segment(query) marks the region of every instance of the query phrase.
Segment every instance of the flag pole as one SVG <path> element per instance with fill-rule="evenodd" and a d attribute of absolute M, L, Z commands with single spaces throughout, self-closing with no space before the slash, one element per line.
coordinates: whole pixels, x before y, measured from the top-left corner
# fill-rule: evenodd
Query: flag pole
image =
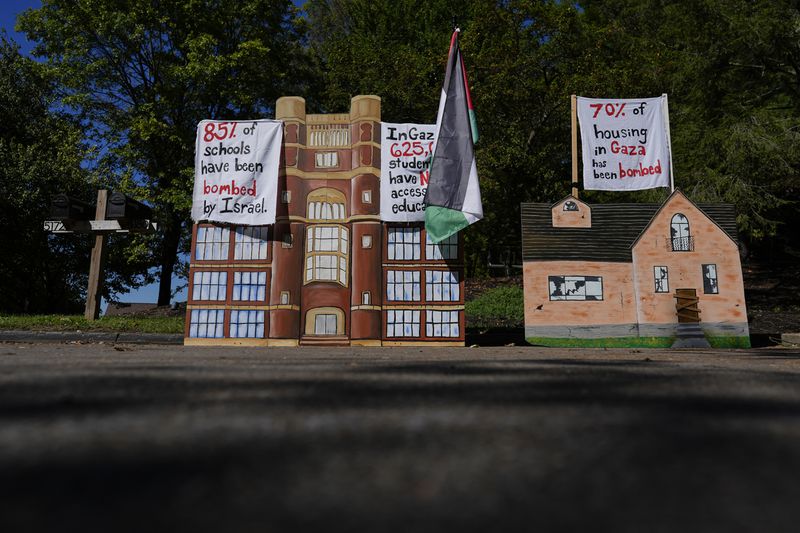
<path fill-rule="evenodd" d="M 573 94 L 571 97 L 571 140 L 572 162 L 572 196 L 577 199 L 579 194 L 577 185 L 578 183 L 578 166 L 577 143 L 577 97 Z"/>
<path fill-rule="evenodd" d="M 668 97 L 667 93 L 663 93 L 663 110 L 665 119 L 667 142 L 669 153 L 670 175 L 670 187 L 671 193 L 675 191 L 674 178 L 674 174 L 672 156 L 672 151 L 670 127 L 668 104 Z"/>

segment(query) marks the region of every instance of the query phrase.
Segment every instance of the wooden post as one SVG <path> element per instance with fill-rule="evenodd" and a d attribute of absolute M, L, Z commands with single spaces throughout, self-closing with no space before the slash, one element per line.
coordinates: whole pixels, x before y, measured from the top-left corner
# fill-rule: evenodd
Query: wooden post
<path fill-rule="evenodd" d="M 579 198 L 578 187 L 578 165 L 577 142 L 577 97 L 573 94 L 571 97 L 571 140 L 572 162 L 572 194 L 575 198 Z"/>
<path fill-rule="evenodd" d="M 106 250 L 107 235 L 104 233 L 98 233 L 94 236 L 95 240 L 91 255 L 85 315 L 86 320 L 95 320 L 99 318 L 101 298 L 101 287 Z M 105 220 L 106 207 L 108 196 L 108 190 L 102 189 L 98 191 L 96 207 L 95 220 Z"/>

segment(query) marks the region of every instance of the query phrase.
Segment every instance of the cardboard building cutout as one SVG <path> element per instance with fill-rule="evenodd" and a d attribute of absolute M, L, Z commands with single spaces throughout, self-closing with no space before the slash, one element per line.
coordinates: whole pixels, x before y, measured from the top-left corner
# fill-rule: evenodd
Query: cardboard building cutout
<path fill-rule="evenodd" d="M 522 203 L 522 220 L 525 336 L 531 344 L 558 346 L 675 346 L 692 346 L 709 341 L 713 347 L 749 347 L 749 335 L 742 272 L 737 242 L 735 209 L 730 204 L 695 204 L 679 191 L 675 191 L 663 204 L 614 204 L 590 205 L 570 195 L 554 205 Z"/>
<path fill-rule="evenodd" d="M 282 152 L 279 173 L 275 225 L 233 225 L 198 221 L 193 228 L 185 341 L 187 345 L 247 345 L 270 346 L 322 345 L 464 345 L 463 249 L 459 234 L 439 244 L 428 243 L 423 222 L 385 222 L 381 220 L 381 135 L 380 98 L 376 96 L 354 96 L 349 114 L 305 114 L 305 101 L 299 97 L 284 97 L 277 100 L 275 119 L 283 122 Z"/>

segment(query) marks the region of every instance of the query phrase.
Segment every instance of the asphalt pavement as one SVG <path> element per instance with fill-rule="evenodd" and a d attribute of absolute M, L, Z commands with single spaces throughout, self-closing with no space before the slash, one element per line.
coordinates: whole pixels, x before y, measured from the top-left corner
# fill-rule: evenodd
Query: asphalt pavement
<path fill-rule="evenodd" d="M 433 531 L 796 532 L 800 517 L 800 350 L 776 349 L 728 351 L 596 350 L 519 347 L 473 348 L 279 348 L 245 349 L 113 344 L 1 343 L 0 348 L 0 531 L 210 531 Z"/>

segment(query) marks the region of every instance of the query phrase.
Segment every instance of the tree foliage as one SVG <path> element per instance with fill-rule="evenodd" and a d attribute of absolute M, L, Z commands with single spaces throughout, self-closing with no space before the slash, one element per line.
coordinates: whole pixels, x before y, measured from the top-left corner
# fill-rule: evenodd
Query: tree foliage
<path fill-rule="evenodd" d="M 106 162 L 124 179 L 120 185 L 154 205 L 161 232 L 154 240 L 154 262 L 160 266 L 159 304 L 169 303 L 173 270 L 178 261 L 178 251 L 187 249 L 192 184 L 195 128 L 200 119 L 234 119 L 268 114 L 278 96 L 299 91 L 308 75 L 300 42 L 302 26 L 294 24 L 294 5 L 287 0 L 229 0 L 186 2 L 138 0 L 43 0 L 41 8 L 25 12 L 18 24 L 37 45 L 33 53 L 44 57 L 53 76 L 58 80 L 64 105 L 78 113 L 88 137 L 103 146 Z"/>
<path fill-rule="evenodd" d="M 41 225 L 47 217 L 51 195 L 57 190 L 85 198 L 90 186 L 87 172 L 80 167 L 85 155 L 79 130 L 65 118 L 52 113 L 49 108 L 53 98 L 52 86 L 34 61 L 21 56 L 17 48 L 3 36 L 0 42 L 0 237 L 1 241 L 0 280 L 0 312 L 71 311 L 79 308 L 84 290 L 90 244 L 87 238 L 67 239 L 46 236 Z"/>
<path fill-rule="evenodd" d="M 799 122 L 800 14 L 795 3 L 784 0 L 770 3 L 729 0 L 684 3 L 659 0 L 589 0 L 575 4 L 552 1 L 517 0 L 464 2 L 370 1 L 368 10 L 359 0 L 311 0 L 307 3 L 313 48 L 325 77 L 323 103 L 343 105 L 347 96 L 372 91 L 384 97 L 384 119 L 432 121 L 453 17 L 462 29 L 461 39 L 482 135 L 476 151 L 487 220 L 468 229 L 468 267 L 472 273 L 484 269 L 486 249 L 519 246 L 519 203 L 523 201 L 554 201 L 570 191 L 569 95 L 628 98 L 669 94 L 676 184 L 697 201 L 728 201 L 738 206 L 740 230 L 747 241 L 757 244 L 776 238 L 780 227 L 796 221 L 800 164 Z M 661 201 L 667 194 L 662 190 L 629 193 L 582 192 L 588 201 Z M 788 251 L 798 247 L 797 239 L 782 233 Z"/>
<path fill-rule="evenodd" d="M 18 49 L 3 37 L 0 43 L 0 195 L 0 232 L 2 255 L 0 264 L 0 312 L 64 312 L 80 310 L 85 294 L 92 239 L 87 235 L 46 235 L 43 230 L 43 221 L 48 219 L 51 197 L 60 192 L 90 202 L 94 200 L 97 188 L 104 187 L 114 179 L 91 165 L 95 151 L 87 146 L 79 126 L 71 116 L 54 110 L 55 96 L 54 84 L 40 64 L 20 55 Z M 147 271 L 149 264 L 146 254 L 137 253 L 137 246 L 131 246 L 128 237 L 113 238 L 105 268 L 106 282 L 102 293 L 107 299 L 119 291 L 151 281 Z"/>
<path fill-rule="evenodd" d="M 281 0 L 207 0 L 187 2 L 140 0 L 47 0 L 20 18 L 20 26 L 35 43 L 59 94 L 59 109 L 76 115 L 83 129 L 68 128 L 57 143 L 35 150 L 16 133 L 3 131 L 3 151 L 14 143 L 19 175 L 31 180 L 62 158 L 59 168 L 70 168 L 76 187 L 90 175 L 75 162 L 86 156 L 66 149 L 84 139 L 98 146 L 98 165 L 90 173 L 153 203 L 163 230 L 158 236 L 137 240 L 127 249 L 137 260 L 161 266 L 161 304 L 167 300 L 177 252 L 186 248 L 196 122 L 204 118 L 236 119 L 270 115 L 277 96 L 299 94 L 321 113 L 345 110 L 354 94 L 381 95 L 383 120 L 395 122 L 434 122 L 452 24 L 462 27 L 461 41 L 481 131 L 477 154 L 486 220 L 467 229 L 467 267 L 470 274 L 486 271 L 486 252 L 519 247 L 519 203 L 526 201 L 555 201 L 570 191 L 570 134 L 569 95 L 630 98 L 669 94 L 675 183 L 696 201 L 729 201 L 737 205 L 742 236 L 757 249 L 764 244 L 794 252 L 800 249 L 800 236 L 784 229 L 800 222 L 797 207 L 800 176 L 800 10 L 795 2 L 624 0 L 586 0 L 575 4 L 553 0 L 307 0 L 300 17 L 290 2 Z M 666 196 L 664 189 L 631 193 L 581 192 L 589 202 L 660 201 Z M 21 91 L 6 90 L 3 99 L 40 95 L 21 76 Z M 48 124 L 48 96 L 27 112 Z M 25 109 L 26 103 L 8 100 L 8 109 Z M 9 111 L 9 124 L 20 125 L 19 115 Z M 123 289 L 127 278 L 120 276 L 116 286 Z"/>

